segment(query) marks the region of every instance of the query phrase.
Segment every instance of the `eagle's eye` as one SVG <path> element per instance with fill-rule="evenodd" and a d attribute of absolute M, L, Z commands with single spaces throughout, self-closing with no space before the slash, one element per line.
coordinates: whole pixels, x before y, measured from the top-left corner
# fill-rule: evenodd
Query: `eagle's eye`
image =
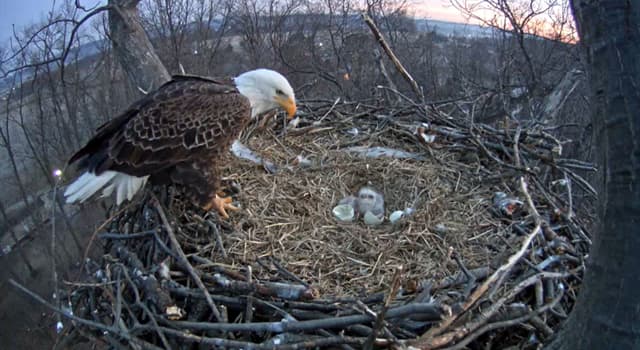
<path fill-rule="evenodd" d="M 279 89 L 276 89 L 276 94 L 281 96 L 285 95 L 283 91 Z"/>

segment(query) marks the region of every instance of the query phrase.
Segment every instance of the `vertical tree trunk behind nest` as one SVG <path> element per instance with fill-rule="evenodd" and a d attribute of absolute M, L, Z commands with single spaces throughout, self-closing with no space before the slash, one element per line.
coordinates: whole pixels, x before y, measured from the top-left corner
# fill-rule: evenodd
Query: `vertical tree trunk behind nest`
<path fill-rule="evenodd" d="M 114 53 L 131 82 L 132 82 L 141 89 L 147 92 L 157 88 L 162 84 L 170 80 L 170 75 L 156 53 L 150 41 L 140 23 L 137 6 L 140 0 L 109 0 L 109 5 L 113 6 L 109 13 L 109 20 L 110 36 L 114 49 Z"/>
<path fill-rule="evenodd" d="M 640 231 L 640 59 L 640 2 L 625 0 L 572 0 L 572 5 L 581 41 L 585 51 L 592 94 L 592 119 L 595 134 L 597 162 L 600 172 L 598 210 L 599 223 L 595 235 L 590 259 L 587 264 L 584 282 L 575 308 L 563 332 L 549 348 L 572 349 L 640 349 L 640 301 L 638 295 L 640 288 Z"/>

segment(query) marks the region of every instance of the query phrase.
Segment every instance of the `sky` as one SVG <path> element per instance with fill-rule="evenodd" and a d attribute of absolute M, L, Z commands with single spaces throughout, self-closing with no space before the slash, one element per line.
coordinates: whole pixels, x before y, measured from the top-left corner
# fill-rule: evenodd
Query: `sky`
<path fill-rule="evenodd" d="M 13 34 L 14 27 L 17 32 L 33 24 L 45 21 L 54 4 L 57 8 L 62 3 L 72 0 L 0 0 L 0 43 L 6 43 Z M 97 4 L 106 3 L 106 0 L 81 0 L 80 4 L 90 9 Z"/>
<path fill-rule="evenodd" d="M 459 13 L 451 4 L 449 0 L 416 0 L 411 2 L 416 16 L 440 20 L 455 22 L 465 22 L 464 18 Z"/>
<path fill-rule="evenodd" d="M 47 17 L 47 13 L 51 10 L 54 0 L 0 0 L 0 43 L 6 43 L 13 33 L 13 25 L 19 31 L 25 27 L 40 21 Z M 464 21 L 450 5 L 448 0 L 410 0 L 416 16 L 449 21 L 462 22 Z M 81 4 L 89 7 L 103 1 L 97 0 L 81 0 Z M 66 0 L 57 0 L 56 3 L 58 4 Z"/>
<path fill-rule="evenodd" d="M 19 30 L 28 25 L 37 22 L 46 18 L 46 14 L 51 8 L 53 2 L 49 0 L 20 0 L 16 1 L 12 0 L 0 0 L 0 42 L 6 42 L 13 32 L 13 25 L 16 25 L 16 30 Z"/>

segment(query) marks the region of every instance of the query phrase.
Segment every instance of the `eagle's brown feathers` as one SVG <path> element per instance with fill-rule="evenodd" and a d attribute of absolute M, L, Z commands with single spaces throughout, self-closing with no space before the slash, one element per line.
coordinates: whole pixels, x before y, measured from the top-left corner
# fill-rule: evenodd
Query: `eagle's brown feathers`
<path fill-rule="evenodd" d="M 222 217 L 227 217 L 226 210 L 238 209 L 231 205 L 231 198 L 218 198 L 220 172 L 224 154 L 252 118 L 276 108 L 283 108 L 291 118 L 296 112 L 294 91 L 285 77 L 275 71 L 266 69 L 256 69 L 242 74 L 228 81 L 220 81 L 194 76 L 178 76 L 134 104 L 122 114 L 99 128 L 93 138 L 71 158 L 70 163 L 77 162 L 82 173 L 64 192 L 67 203 L 83 202 L 100 191 L 104 197 L 116 192 L 116 205 L 131 199 L 149 181 L 162 184 L 175 184 L 186 191 L 187 198 L 206 210 L 216 209 Z"/>
<path fill-rule="evenodd" d="M 138 177 L 149 176 L 151 181 L 157 183 L 176 183 L 182 185 L 193 195 L 193 199 L 203 206 L 214 197 L 218 181 L 218 169 L 221 158 L 251 119 L 251 106 L 248 99 L 239 93 L 233 85 L 200 77 L 178 76 L 133 105 L 118 117 L 100 127 L 94 137 L 70 159 L 70 163 L 80 160 L 79 167 L 97 175 L 109 170 L 116 171 Z"/>

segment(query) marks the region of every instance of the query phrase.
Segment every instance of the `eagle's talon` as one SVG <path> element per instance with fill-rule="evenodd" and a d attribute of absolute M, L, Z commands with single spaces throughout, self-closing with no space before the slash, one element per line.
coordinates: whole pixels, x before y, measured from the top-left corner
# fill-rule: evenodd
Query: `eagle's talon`
<path fill-rule="evenodd" d="M 214 198 L 203 208 L 205 211 L 209 211 L 215 209 L 223 219 L 228 219 L 229 215 L 227 214 L 227 210 L 236 211 L 240 209 L 231 204 L 233 200 L 231 197 L 220 197 L 217 193 Z"/>

